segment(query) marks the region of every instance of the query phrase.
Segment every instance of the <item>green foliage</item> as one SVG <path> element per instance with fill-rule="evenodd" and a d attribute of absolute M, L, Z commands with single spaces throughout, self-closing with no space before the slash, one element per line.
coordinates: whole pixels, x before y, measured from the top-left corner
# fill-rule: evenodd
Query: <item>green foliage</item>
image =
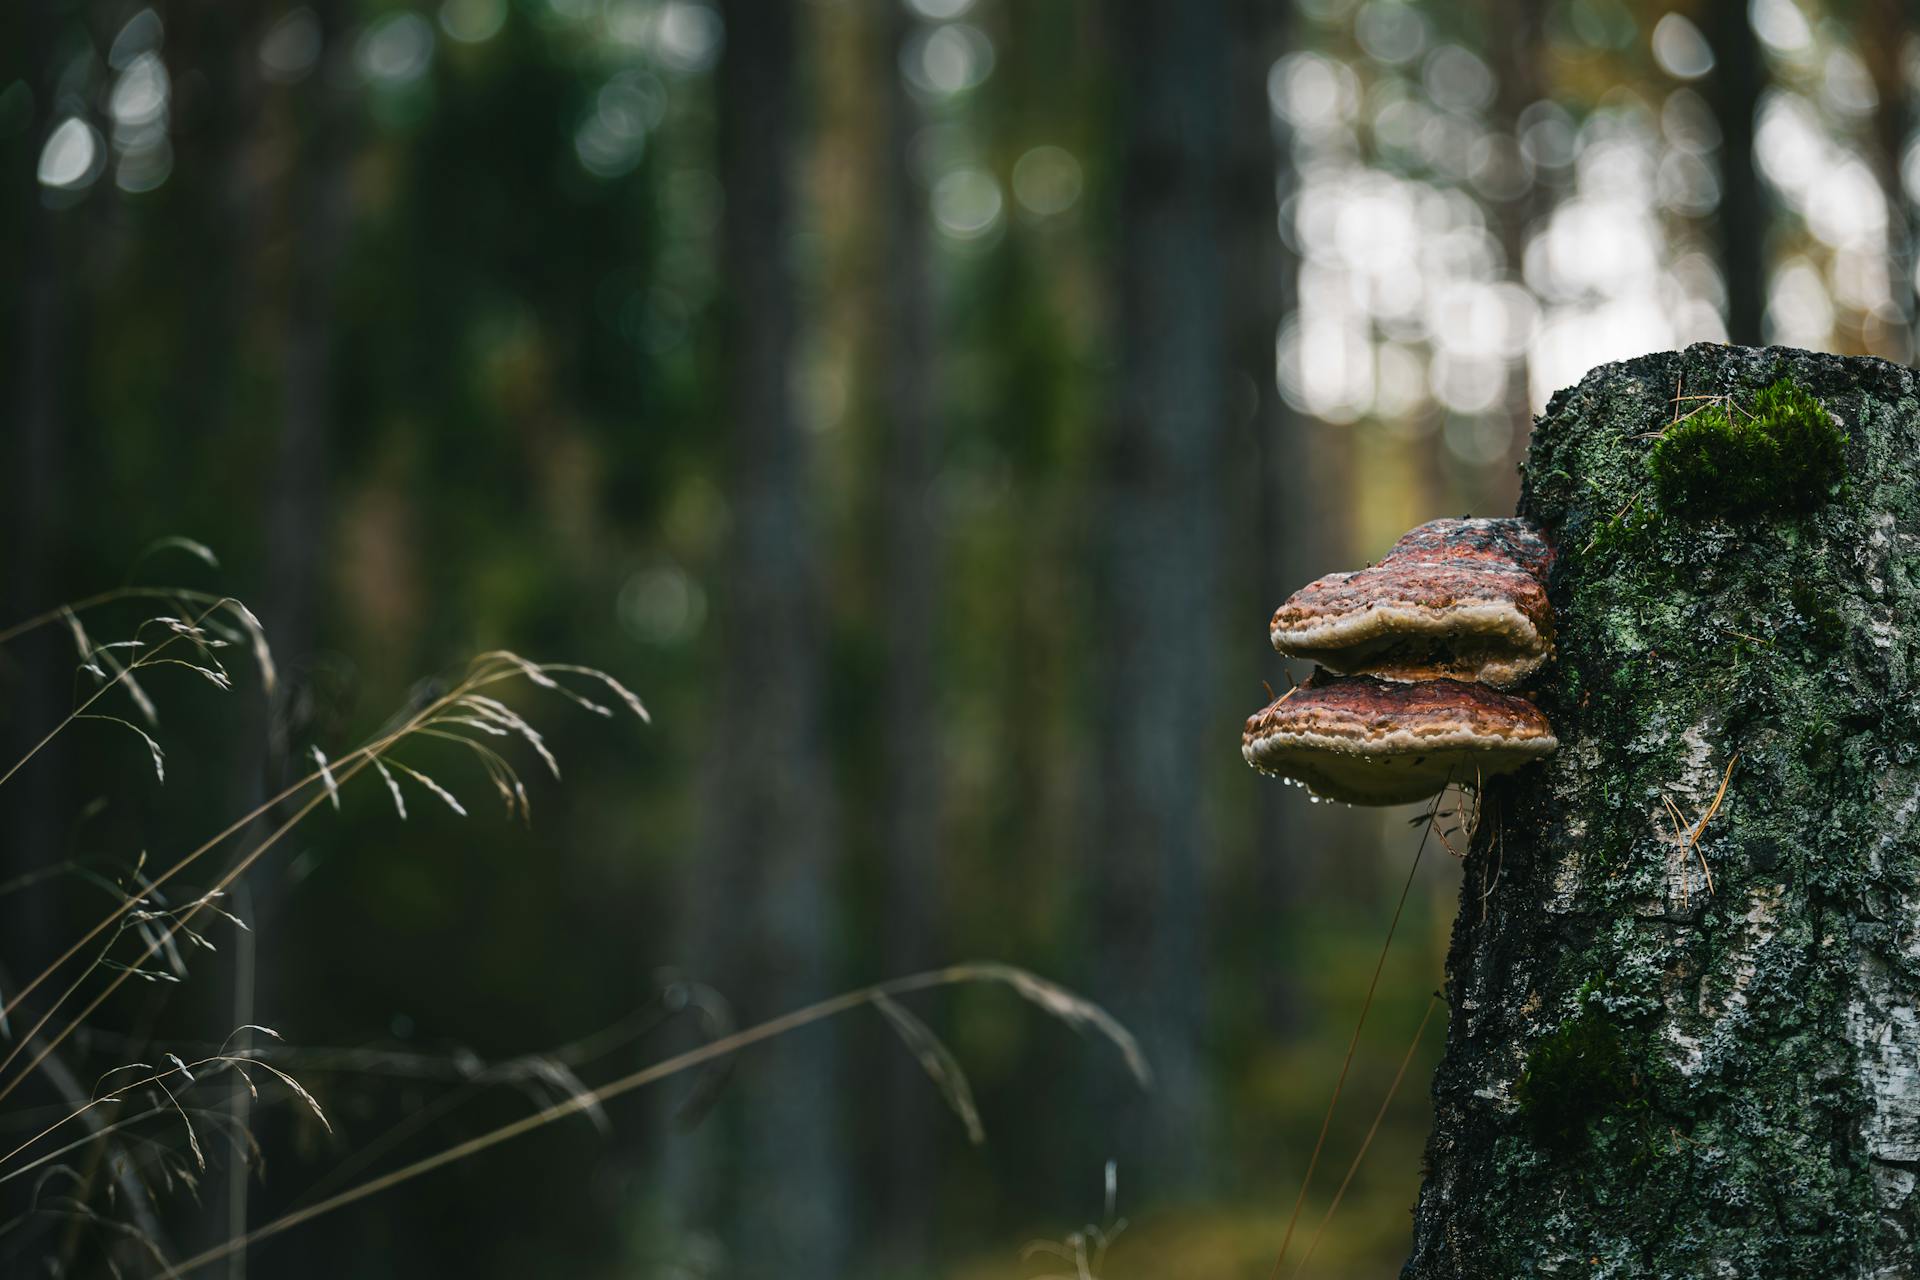
<path fill-rule="evenodd" d="M 1742 409 L 1729 398 L 1708 404 L 1668 430 L 1655 445 L 1648 461 L 1662 508 L 1697 516 L 1749 516 L 1763 513 L 1811 509 L 1827 500 L 1844 470 L 1843 450 L 1847 437 L 1817 400 L 1789 378 L 1781 378 L 1756 394 L 1749 409 Z"/>
<path fill-rule="evenodd" d="M 1590 1008 L 1567 1022 L 1535 1046 L 1514 1095 L 1540 1146 L 1564 1153 L 1583 1147 L 1591 1123 L 1607 1115 L 1644 1107 L 1644 1082 L 1629 1062 L 1618 1027 L 1604 1013 Z"/>

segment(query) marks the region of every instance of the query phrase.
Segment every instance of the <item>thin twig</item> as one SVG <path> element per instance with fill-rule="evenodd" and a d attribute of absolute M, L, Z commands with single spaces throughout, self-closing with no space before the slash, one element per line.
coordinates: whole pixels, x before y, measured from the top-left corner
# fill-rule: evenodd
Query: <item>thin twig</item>
<path fill-rule="evenodd" d="M 1672 799 L 1663 793 L 1661 798 L 1674 830 L 1675 841 L 1683 850 L 1683 859 L 1689 850 L 1686 839 L 1687 824 Z M 1687 910 L 1690 906 L 1690 887 L 1683 866 L 1680 885 L 1682 892 L 1682 911 Z"/>
<path fill-rule="evenodd" d="M 1713 800 L 1694 829 L 1688 843 L 1690 848 L 1698 855 L 1711 894 L 1715 892 L 1710 868 L 1699 843 L 1708 824 L 1717 813 L 1723 802 L 1730 783 L 1731 776 L 1740 754 L 1737 750 L 1732 756 L 1723 774 L 1722 780 Z"/>
<path fill-rule="evenodd" d="M 1290 1215 L 1279 1252 L 1269 1279 L 1277 1278 L 1282 1267 L 1330 1127 L 1330 1123 L 1352 1064 L 1359 1039 L 1373 1001 L 1394 935 L 1436 818 L 1442 794 L 1436 796 L 1390 923 L 1340 1071 L 1322 1121 L 1303 1181 Z"/>
<path fill-rule="evenodd" d="M 1700 842 L 1706 828 L 1723 804 L 1734 768 L 1741 754 L 1736 751 L 1730 759 L 1714 797 L 1697 823 L 1689 825 L 1673 800 L 1662 792 L 1661 799 L 1674 826 L 1676 842 L 1682 845 L 1684 855 L 1692 852 L 1699 861 L 1710 895 L 1717 895 L 1711 871 Z M 1688 904 L 1683 897 L 1683 908 Z"/>
<path fill-rule="evenodd" d="M 1605 532 L 1616 524 L 1628 514 L 1633 507 L 1639 503 L 1644 491 L 1634 494 L 1592 537 L 1583 549 L 1583 555 L 1591 551 Z"/>

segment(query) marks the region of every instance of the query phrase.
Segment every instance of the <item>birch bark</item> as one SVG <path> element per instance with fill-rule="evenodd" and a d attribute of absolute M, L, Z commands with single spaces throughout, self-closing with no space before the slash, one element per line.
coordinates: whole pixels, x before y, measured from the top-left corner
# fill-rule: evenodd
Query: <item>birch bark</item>
<path fill-rule="evenodd" d="M 1920 689 L 1920 378 L 1879 360 L 1704 345 L 1599 368 L 1555 398 L 1535 429 L 1520 506 L 1560 547 L 1551 587 L 1559 625 L 1558 654 L 1538 693 L 1564 745 L 1544 766 L 1491 784 L 1471 853 L 1449 960 L 1451 1020 L 1407 1278 L 1523 1275 L 1900 1277 L 1920 1266 Z M 1742 519 L 1697 519 L 1659 511 L 1646 456 L 1686 396 L 1731 394 L 1737 403 L 1784 372 L 1817 397 L 1848 435 L 1845 478 L 1836 495 L 1782 492 L 1782 508 Z M 1731 766 L 1723 799 L 1692 848 L 1684 837 L 1712 807 Z"/>

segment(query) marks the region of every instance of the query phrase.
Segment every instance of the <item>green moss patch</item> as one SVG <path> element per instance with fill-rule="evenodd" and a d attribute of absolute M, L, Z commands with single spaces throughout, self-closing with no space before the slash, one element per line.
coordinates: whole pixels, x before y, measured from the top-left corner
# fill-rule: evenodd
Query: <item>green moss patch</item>
<path fill-rule="evenodd" d="M 1655 489 L 1663 509 L 1695 516 L 1748 516 L 1780 511 L 1809 510 L 1827 501 L 1844 472 L 1845 434 L 1816 399 L 1789 378 L 1779 379 L 1753 396 L 1751 405 L 1744 408 L 1730 397 L 1710 403 L 1665 431 L 1648 458 Z"/>
<path fill-rule="evenodd" d="M 1515 1088 L 1515 1100 L 1541 1148 L 1567 1153 L 1585 1146 L 1590 1125 L 1606 1116 L 1638 1113 L 1645 1108 L 1645 1083 L 1630 1063 L 1619 1029 L 1604 1013 L 1590 1009 L 1568 1021 L 1536 1045 Z"/>

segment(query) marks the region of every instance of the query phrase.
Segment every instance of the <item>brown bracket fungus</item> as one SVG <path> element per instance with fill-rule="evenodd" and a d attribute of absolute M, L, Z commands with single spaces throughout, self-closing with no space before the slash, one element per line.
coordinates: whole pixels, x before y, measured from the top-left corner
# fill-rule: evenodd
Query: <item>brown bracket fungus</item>
<path fill-rule="evenodd" d="M 1512 771 L 1558 748 L 1548 719 L 1528 700 L 1506 693 L 1539 667 L 1551 652 L 1554 627 L 1545 584 L 1554 551 L 1531 524 L 1518 518 L 1432 520 L 1403 536 L 1379 563 L 1359 572 L 1329 574 L 1295 593 L 1274 615 L 1269 632 L 1276 650 L 1342 674 L 1321 672 L 1247 720 L 1242 755 L 1256 769 L 1306 785 L 1317 797 L 1373 806 L 1419 801 L 1453 782 L 1473 786 L 1490 776 Z"/>
<path fill-rule="evenodd" d="M 1365 677 L 1317 677 L 1290 691 L 1248 720 L 1243 735 L 1243 756 L 1255 769 L 1302 783 L 1320 798 L 1364 805 L 1388 805 L 1422 800 L 1453 782 L 1473 784 L 1489 776 L 1513 771 L 1553 751 L 1558 745 L 1545 715 L 1524 698 L 1496 691 L 1484 684 L 1445 679 L 1394 682 Z"/>
<path fill-rule="evenodd" d="M 1537 669 L 1552 650 L 1552 620 L 1544 582 L 1554 551 L 1528 522 L 1515 518 L 1433 520 L 1407 533 L 1378 564 L 1358 572 L 1328 574 L 1296 592 L 1273 616 L 1269 634 L 1276 650 L 1342 673 L 1366 673 L 1390 680 L 1459 679 L 1511 689 Z"/>

